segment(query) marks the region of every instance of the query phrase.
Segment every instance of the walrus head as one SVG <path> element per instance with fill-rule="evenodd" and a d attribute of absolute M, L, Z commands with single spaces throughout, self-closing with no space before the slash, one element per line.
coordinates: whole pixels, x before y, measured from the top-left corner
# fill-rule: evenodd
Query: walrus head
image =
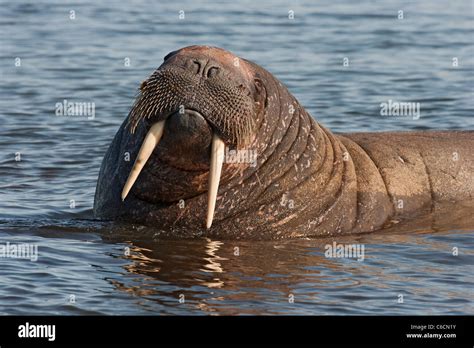
<path fill-rule="evenodd" d="M 350 166 L 342 160 L 343 148 L 335 137 L 318 124 L 279 80 L 262 67 L 222 49 L 205 46 L 190 46 L 168 54 L 163 63 L 141 86 L 139 94 L 127 118 L 119 129 L 102 162 L 94 202 L 94 215 L 99 218 L 120 220 L 152 226 L 153 233 L 174 238 L 204 236 L 237 239 L 241 238 L 268 239 L 305 236 L 312 233 L 314 224 L 320 224 L 322 233 L 339 220 L 326 218 L 336 210 L 333 203 L 346 198 L 346 191 L 341 189 L 345 173 Z M 320 217 L 316 222 L 309 220 L 313 216 Z"/>
<path fill-rule="evenodd" d="M 191 46 L 169 53 L 160 67 L 147 79 L 141 85 L 139 94 L 129 114 L 127 126 L 133 137 L 139 127 L 145 133 L 135 162 L 123 187 L 121 197 L 124 201 L 132 188 L 135 196 L 149 203 L 172 202 L 193 197 L 208 190 L 207 228 L 211 227 L 223 164 L 224 150 L 226 146 L 231 149 L 239 149 L 249 145 L 255 140 L 256 128 L 261 121 L 261 115 L 266 96 L 264 88 L 250 63 L 222 49 L 205 46 Z M 238 169 L 228 165 L 225 175 L 229 176 Z M 142 180 L 136 180 L 140 176 Z"/>

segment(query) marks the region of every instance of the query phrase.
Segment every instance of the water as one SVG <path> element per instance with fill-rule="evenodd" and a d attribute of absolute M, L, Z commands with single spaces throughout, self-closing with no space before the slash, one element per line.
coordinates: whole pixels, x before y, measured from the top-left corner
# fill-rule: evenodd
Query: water
<path fill-rule="evenodd" d="M 70 2 L 0 2 L 0 244 L 30 243 L 38 245 L 38 261 L 0 258 L 0 314 L 473 314 L 474 304 L 474 228 L 441 232 L 407 230 L 336 239 L 338 243 L 362 243 L 365 247 L 365 260 L 325 258 L 325 246 L 333 240 L 307 240 L 276 242 L 238 242 L 213 240 L 171 241 L 159 240 L 146 228 L 93 221 L 92 209 L 95 184 L 103 154 L 131 106 L 139 84 L 159 66 L 167 52 L 192 44 L 218 45 L 261 65 L 280 78 L 318 121 L 336 132 L 426 129 L 474 129 L 473 83 L 474 61 L 472 2 L 410 1 L 325 1 L 314 4 L 310 1 L 291 2 L 273 1 L 264 6 L 254 1 L 240 1 L 233 4 L 186 1 L 152 5 L 143 1 L 97 3 L 92 1 Z M 380 103 L 390 100 L 420 102 L 421 119 L 380 117 Z M 95 102 L 95 118 L 55 116 L 55 104 L 64 100 Z M 295 20 L 288 20 L 288 10 L 294 10 Z M 179 10 L 184 10 L 185 20 L 178 20 Z M 399 9 L 404 11 L 404 20 L 397 19 Z M 344 57 L 349 58 L 349 66 L 343 67 Z M 21 66 L 15 66 L 15 58 L 21 58 Z M 75 11 L 75 20 L 70 19 L 70 10 Z M 453 248 L 458 248 L 459 256 L 453 256 Z M 455 56 L 459 66 L 452 66 Z"/>

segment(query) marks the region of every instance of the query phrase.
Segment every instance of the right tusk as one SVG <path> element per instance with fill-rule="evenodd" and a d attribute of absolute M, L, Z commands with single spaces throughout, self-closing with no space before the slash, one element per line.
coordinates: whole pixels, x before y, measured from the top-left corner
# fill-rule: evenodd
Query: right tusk
<path fill-rule="evenodd" d="M 212 140 L 211 159 L 209 176 L 208 193 L 208 208 L 206 226 L 208 230 L 211 227 L 213 220 L 217 195 L 223 163 L 224 155 L 225 144 L 215 133 Z"/>
<path fill-rule="evenodd" d="M 158 144 L 162 136 L 165 125 L 165 120 L 156 123 L 151 127 L 146 136 L 142 144 L 132 169 L 127 180 L 125 184 L 121 195 L 122 201 L 124 201 L 133 185 L 138 177 L 141 171 L 155 148 Z"/>

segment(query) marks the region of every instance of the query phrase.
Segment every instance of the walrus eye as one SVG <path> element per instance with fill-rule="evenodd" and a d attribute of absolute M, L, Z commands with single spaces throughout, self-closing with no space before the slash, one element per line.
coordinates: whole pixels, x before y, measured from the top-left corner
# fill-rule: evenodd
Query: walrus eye
<path fill-rule="evenodd" d="M 266 107 L 267 105 L 266 90 L 261 80 L 259 79 L 255 79 L 255 86 L 256 94 L 254 98 L 257 101 L 264 100 L 264 106 Z"/>

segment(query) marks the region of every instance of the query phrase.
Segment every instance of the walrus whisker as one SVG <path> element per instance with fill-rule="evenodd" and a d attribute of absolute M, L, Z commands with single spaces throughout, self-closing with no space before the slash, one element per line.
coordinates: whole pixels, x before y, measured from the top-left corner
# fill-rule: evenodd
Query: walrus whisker
<path fill-rule="evenodd" d="M 138 177 L 141 171 L 155 148 L 158 144 L 162 136 L 165 125 L 166 120 L 163 120 L 154 124 L 150 129 L 147 134 L 143 143 L 142 144 L 132 169 L 124 186 L 123 190 L 121 194 L 122 201 L 124 201 L 133 185 Z"/>
<path fill-rule="evenodd" d="M 211 227 L 213 220 L 214 213 L 217 196 L 224 156 L 225 143 L 220 139 L 218 135 L 214 133 L 212 141 L 211 155 L 211 159 L 209 175 L 208 200 L 208 208 L 206 226 L 208 230 Z"/>

